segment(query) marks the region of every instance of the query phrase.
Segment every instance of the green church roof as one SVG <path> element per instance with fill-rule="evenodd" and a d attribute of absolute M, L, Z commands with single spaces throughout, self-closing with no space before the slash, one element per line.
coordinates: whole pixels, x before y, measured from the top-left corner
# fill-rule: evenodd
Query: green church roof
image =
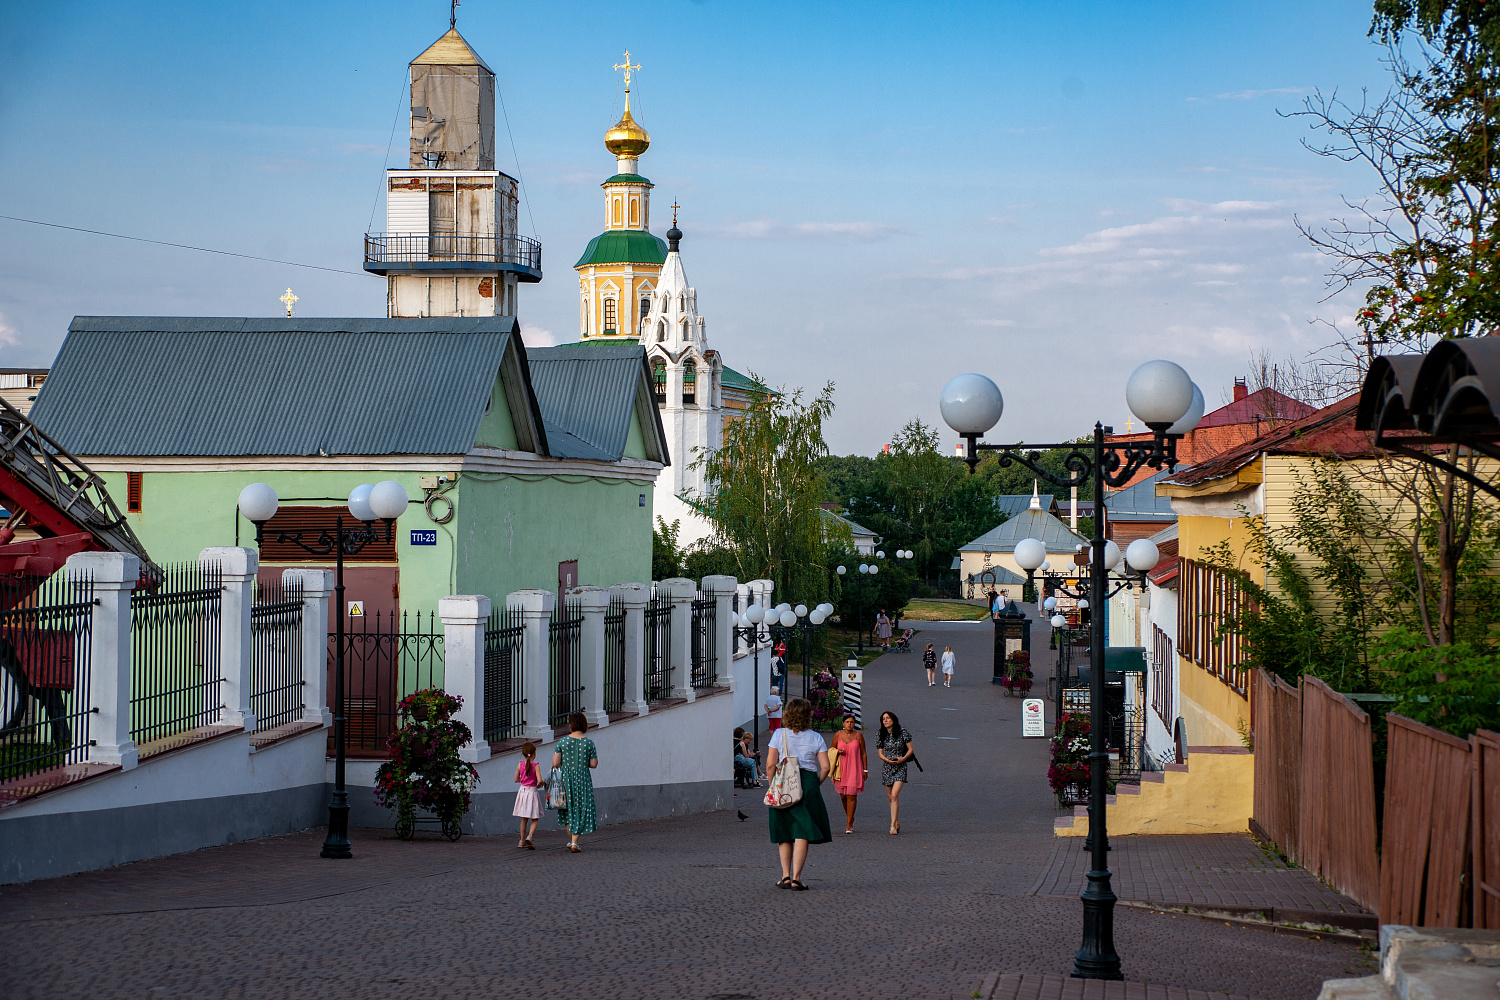
<path fill-rule="evenodd" d="M 654 186 L 648 179 L 641 175 L 630 173 L 620 173 L 612 176 L 606 179 L 600 186 L 616 183 L 643 184 L 649 186 Z"/>
<path fill-rule="evenodd" d="M 592 265 L 622 263 L 639 263 L 660 265 L 664 263 L 667 253 L 666 242 L 647 231 L 625 229 L 606 232 L 594 238 L 589 244 L 574 268 Z"/>
<path fill-rule="evenodd" d="M 771 390 L 762 384 L 732 369 L 726 365 L 721 370 L 721 384 L 726 387 L 735 388 L 754 393 L 767 393 Z"/>

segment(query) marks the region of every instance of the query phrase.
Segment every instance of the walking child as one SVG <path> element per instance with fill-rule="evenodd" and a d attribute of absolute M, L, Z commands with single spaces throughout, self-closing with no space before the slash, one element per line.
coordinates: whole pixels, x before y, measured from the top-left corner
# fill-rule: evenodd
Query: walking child
<path fill-rule="evenodd" d="M 517 768 L 515 779 L 519 785 L 512 815 L 520 818 L 518 849 L 535 849 L 533 839 L 541 814 L 541 802 L 539 790 L 541 783 L 539 768 L 535 761 L 536 746 L 528 741 L 522 748 L 523 759 Z"/>

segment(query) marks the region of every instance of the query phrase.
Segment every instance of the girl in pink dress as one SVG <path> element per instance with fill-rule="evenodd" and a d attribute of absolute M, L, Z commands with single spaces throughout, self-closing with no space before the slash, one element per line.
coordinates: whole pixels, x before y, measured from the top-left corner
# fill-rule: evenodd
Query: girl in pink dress
<path fill-rule="evenodd" d="M 535 834 L 542 811 L 540 792 L 541 780 L 538 766 L 535 761 L 536 748 L 533 743 L 528 742 L 522 746 L 523 759 L 517 767 L 515 778 L 519 785 L 512 815 L 520 818 L 520 824 L 518 848 L 535 850 L 532 838 Z"/>
<path fill-rule="evenodd" d="M 864 734 L 857 730 L 855 716 L 846 714 L 842 720 L 842 727 L 832 743 L 839 751 L 833 787 L 839 795 L 846 813 L 846 834 L 851 834 L 857 805 L 857 797 L 864 788 L 868 763 Z"/>

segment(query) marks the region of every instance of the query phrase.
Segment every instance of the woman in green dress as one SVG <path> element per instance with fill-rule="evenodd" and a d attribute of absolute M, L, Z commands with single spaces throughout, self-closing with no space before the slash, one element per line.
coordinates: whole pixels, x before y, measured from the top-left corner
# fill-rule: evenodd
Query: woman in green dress
<path fill-rule="evenodd" d="M 582 712 L 569 714 L 569 735 L 557 741 L 551 767 L 560 770 L 566 797 L 566 806 L 558 810 L 559 825 L 569 832 L 568 850 L 573 853 L 582 852 L 577 842 L 580 835 L 596 832 L 596 815 L 593 786 L 590 770 L 598 766 L 597 750 L 592 740 L 583 735 L 587 729 L 587 719 Z"/>
<path fill-rule="evenodd" d="M 788 808 L 768 808 L 770 840 L 777 844 L 783 875 L 777 885 L 784 889 L 805 890 L 809 888 L 801 879 L 809 845 L 827 843 L 832 841 L 829 819 L 820 786 L 830 770 L 826 744 L 821 735 L 811 728 L 811 703 L 806 699 L 794 698 L 787 702 L 783 715 L 783 725 L 768 743 L 766 766 L 768 776 L 774 773 L 782 757 L 795 757 L 798 763 L 802 795 L 800 801 Z"/>

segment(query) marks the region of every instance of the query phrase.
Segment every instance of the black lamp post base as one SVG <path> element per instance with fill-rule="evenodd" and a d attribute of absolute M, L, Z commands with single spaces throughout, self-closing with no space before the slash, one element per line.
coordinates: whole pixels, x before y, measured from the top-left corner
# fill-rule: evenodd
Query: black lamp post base
<path fill-rule="evenodd" d="M 335 802 L 330 804 L 328 830 L 320 855 L 324 859 L 351 859 L 353 856 L 351 843 L 348 837 L 348 821 L 350 808 L 347 802 L 347 793 L 335 792 Z"/>
<path fill-rule="evenodd" d="M 1075 966 L 1071 976 L 1075 978 L 1122 980 L 1121 963 L 1113 942 L 1113 911 L 1117 898 L 1110 887 L 1111 872 L 1092 870 L 1086 875 L 1088 883 L 1081 896 L 1084 912 L 1084 933 L 1081 947 L 1075 956 Z"/>

